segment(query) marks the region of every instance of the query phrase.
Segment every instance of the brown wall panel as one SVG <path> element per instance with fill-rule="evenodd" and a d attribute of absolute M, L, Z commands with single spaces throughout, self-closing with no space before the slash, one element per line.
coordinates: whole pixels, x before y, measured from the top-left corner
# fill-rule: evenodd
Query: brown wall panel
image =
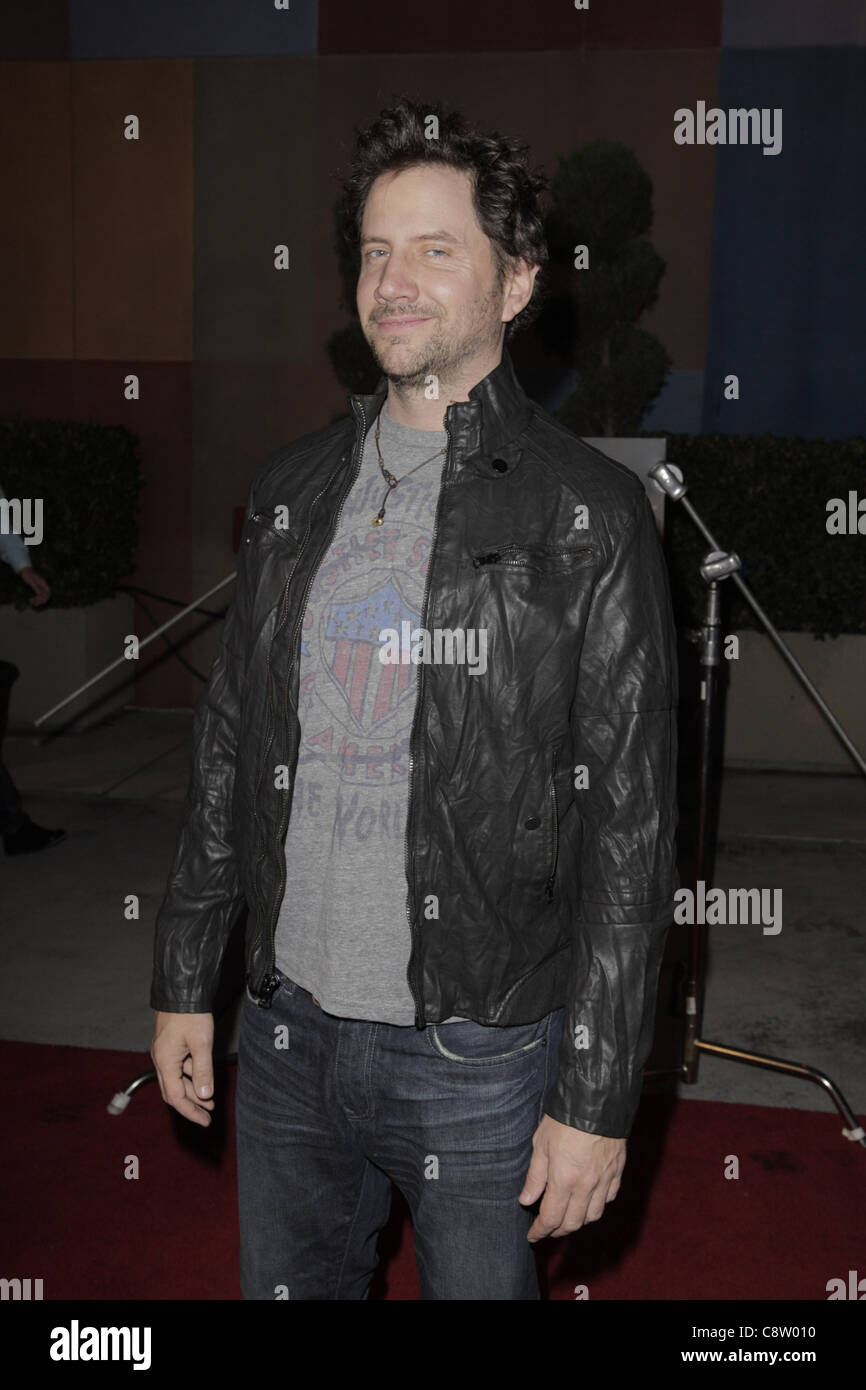
<path fill-rule="evenodd" d="M 77 62 L 73 69 L 74 229 L 77 321 L 75 356 L 86 359 L 182 360 L 191 356 L 193 169 L 192 116 L 192 64 L 178 60 L 131 62 Z M 140 119 L 140 139 L 124 139 L 124 118 L 131 113 Z"/>
<path fill-rule="evenodd" d="M 406 4 L 404 0 L 379 0 L 375 7 L 348 4 L 343 0 L 319 0 L 319 52 L 323 54 L 476 52 L 496 50 L 514 52 L 548 50 L 572 51 L 583 47 L 642 48 L 686 48 L 719 46 L 723 0 L 598 0 L 591 0 L 586 9 L 577 10 L 571 0 L 544 0 L 532 5 L 516 0 L 444 0 L 434 5 Z"/>
<path fill-rule="evenodd" d="M 64 59 L 69 56 L 67 7 L 67 0 L 14 0 L 7 0 L 0 10 L 0 55 L 3 59 L 34 60 Z"/>
<path fill-rule="evenodd" d="M 243 59 L 198 61 L 195 76 L 195 360 L 233 361 L 273 359 L 305 364 L 310 360 L 312 315 L 322 290 L 314 277 L 314 251 L 322 235 L 321 212 L 315 201 L 316 173 L 319 168 L 316 59 Z M 274 246 L 288 246 L 289 269 L 274 268 Z"/>
<path fill-rule="evenodd" d="M 0 65 L 0 200 L 3 210 L 0 224 L 0 356 L 27 358 L 70 358 L 74 349 L 74 292 L 72 268 L 72 175 L 70 121 L 72 68 L 64 62 L 11 62 Z"/>

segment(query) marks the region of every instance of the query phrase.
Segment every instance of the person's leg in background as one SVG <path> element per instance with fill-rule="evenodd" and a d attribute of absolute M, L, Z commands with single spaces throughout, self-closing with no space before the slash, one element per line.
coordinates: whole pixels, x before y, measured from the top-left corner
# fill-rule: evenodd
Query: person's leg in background
<path fill-rule="evenodd" d="M 61 829 L 51 830 L 36 824 L 24 810 L 20 794 L 2 758 L 2 750 L 7 726 L 11 689 L 20 672 L 15 664 L 0 659 L 0 833 L 3 839 L 5 853 L 9 855 L 33 852 L 54 844 L 65 837 L 65 831 Z"/>
<path fill-rule="evenodd" d="M 8 720 L 9 705 L 12 686 L 20 673 L 18 668 L 11 662 L 0 660 L 0 832 L 5 837 L 13 834 L 23 826 L 28 818 L 24 811 L 20 796 L 11 776 L 2 760 L 2 751 Z"/>

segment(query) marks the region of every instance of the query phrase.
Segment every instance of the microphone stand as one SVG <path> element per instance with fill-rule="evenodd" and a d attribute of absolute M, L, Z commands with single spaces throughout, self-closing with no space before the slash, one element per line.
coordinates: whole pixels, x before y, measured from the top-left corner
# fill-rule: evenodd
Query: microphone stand
<path fill-rule="evenodd" d="M 709 824 L 711 796 L 711 764 L 721 656 L 721 582 L 731 577 L 782 655 L 850 753 L 861 772 L 866 776 L 866 762 L 739 574 L 742 565 L 736 553 L 723 551 L 687 497 L 681 471 L 670 463 L 658 463 L 647 473 L 672 501 L 679 502 L 712 548 L 704 558 L 699 574 L 707 587 L 702 625 L 699 636 L 701 676 L 700 696 L 701 710 L 697 832 L 694 889 L 696 903 L 712 837 Z M 697 1084 L 700 1053 L 807 1079 L 823 1087 L 846 1123 L 842 1136 L 866 1147 L 866 1134 L 836 1083 L 823 1072 L 808 1065 L 707 1040 L 702 1035 L 705 954 L 704 923 L 698 923 L 696 911 L 689 933 L 688 971 L 685 1002 L 686 1024 L 682 1063 L 678 1067 L 644 1070 L 647 1078 L 677 1075 L 688 1084 Z"/>

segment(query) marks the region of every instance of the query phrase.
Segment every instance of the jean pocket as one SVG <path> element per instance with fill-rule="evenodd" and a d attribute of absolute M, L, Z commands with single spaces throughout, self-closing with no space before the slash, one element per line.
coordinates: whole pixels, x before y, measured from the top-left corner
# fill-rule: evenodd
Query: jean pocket
<path fill-rule="evenodd" d="M 432 1050 L 439 1056 L 451 1062 L 468 1066 L 486 1066 L 517 1061 L 528 1057 L 546 1046 L 549 1027 L 549 1016 L 530 1024 L 505 1026 L 483 1025 L 470 1021 L 451 1023 L 446 1026 L 432 1024 L 426 1029 Z"/>

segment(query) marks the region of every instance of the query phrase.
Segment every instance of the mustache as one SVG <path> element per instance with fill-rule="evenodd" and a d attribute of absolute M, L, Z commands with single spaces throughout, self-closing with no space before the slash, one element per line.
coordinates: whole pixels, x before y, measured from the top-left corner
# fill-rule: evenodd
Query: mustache
<path fill-rule="evenodd" d="M 425 309 L 407 308 L 394 309 L 392 308 L 370 315 L 370 322 L 378 322 L 384 319 L 415 318 L 435 317 L 436 315 Z"/>

